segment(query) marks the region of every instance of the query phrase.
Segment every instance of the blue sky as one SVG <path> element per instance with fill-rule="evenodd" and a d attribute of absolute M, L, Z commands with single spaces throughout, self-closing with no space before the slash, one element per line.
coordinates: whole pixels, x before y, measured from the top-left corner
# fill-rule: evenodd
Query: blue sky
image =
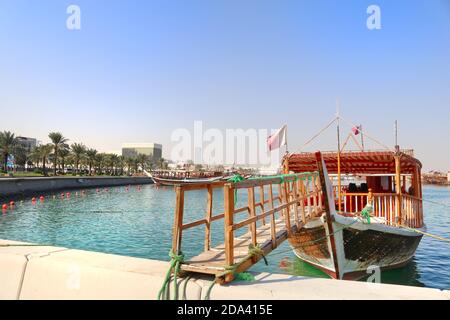
<path fill-rule="evenodd" d="M 414 147 L 426 169 L 450 170 L 450 41 L 450 0 L 409 1 L 205 1 L 120 1 L 0 0 L 0 130 L 10 130 L 22 135 L 37 137 L 45 142 L 49 131 L 60 131 L 74 142 L 82 141 L 102 151 L 119 150 L 122 142 L 159 142 L 163 144 L 165 157 L 170 155 L 170 133 L 177 128 L 192 129 L 194 120 L 202 120 L 207 128 L 276 128 L 288 123 L 290 149 L 295 150 L 333 117 L 336 111 L 336 97 L 340 100 L 342 116 L 361 124 L 368 132 L 388 144 L 393 146 L 393 122 L 399 120 L 401 147 Z M 66 9 L 72 3 L 81 7 L 81 31 L 69 31 L 66 27 Z M 367 7 L 372 4 L 380 5 L 382 30 L 367 30 Z M 314 148 L 327 149 L 334 147 L 334 132 L 332 129 Z M 343 139 L 349 129 L 343 127 Z"/>

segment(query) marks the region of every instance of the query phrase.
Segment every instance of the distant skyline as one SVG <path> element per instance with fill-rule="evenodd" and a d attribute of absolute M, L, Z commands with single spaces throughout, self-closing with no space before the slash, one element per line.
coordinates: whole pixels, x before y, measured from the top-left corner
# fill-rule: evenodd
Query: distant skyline
<path fill-rule="evenodd" d="M 1 0 L 0 5 L 0 129 L 47 142 L 49 131 L 60 131 L 72 142 L 82 142 L 103 152 L 121 149 L 122 143 L 162 143 L 164 157 L 169 158 L 172 145 L 170 133 L 179 128 L 193 129 L 194 121 L 201 120 L 207 128 L 275 129 L 288 124 L 289 151 L 295 151 L 335 116 L 337 97 L 342 115 L 390 146 L 394 146 L 394 121 L 399 120 L 399 143 L 402 148 L 414 148 L 426 171 L 433 170 L 450 171 L 450 4 L 448 0 L 400 1 L 222 1 L 190 0 L 186 1 L 52 0 Z M 366 25 L 368 5 L 377 4 L 381 10 L 381 30 L 369 30 Z M 66 9 L 73 3 L 81 8 L 81 30 L 68 30 Z M 320 141 L 310 146 L 307 150 L 336 148 L 336 129 L 330 128 Z M 351 128 L 343 124 L 340 138 L 344 140 Z M 367 146 L 377 147 L 367 141 Z"/>

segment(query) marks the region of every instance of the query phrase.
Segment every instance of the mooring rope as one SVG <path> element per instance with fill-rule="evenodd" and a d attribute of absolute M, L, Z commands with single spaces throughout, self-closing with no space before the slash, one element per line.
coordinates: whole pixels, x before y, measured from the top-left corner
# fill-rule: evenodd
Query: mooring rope
<path fill-rule="evenodd" d="M 174 285 L 174 300 L 178 300 L 178 286 L 177 277 L 180 271 L 181 264 L 184 262 L 184 253 L 175 254 L 172 249 L 169 254 L 171 258 L 170 266 L 165 278 L 162 286 L 158 294 L 158 300 L 162 300 L 170 295 L 169 291 L 168 291 L 170 283 L 172 276 L 172 270 L 174 275 L 173 277 Z"/>
<path fill-rule="evenodd" d="M 450 243 L 450 239 L 448 239 L 438 235 L 436 235 L 426 232 L 413 228 L 412 228 L 405 226 L 401 225 L 397 225 L 398 227 L 412 231 L 416 232 L 417 233 L 425 235 L 438 240 Z"/>
<path fill-rule="evenodd" d="M 248 253 L 245 258 L 241 260 L 241 262 L 228 266 L 225 267 L 225 271 L 220 274 L 216 276 L 216 279 L 224 277 L 230 274 L 234 276 L 238 275 L 236 272 L 239 267 L 249 259 L 253 257 L 262 257 L 266 266 L 268 266 L 268 262 L 266 256 L 264 252 L 260 247 L 261 246 L 257 245 L 250 244 L 248 247 Z M 208 288 L 206 293 L 205 296 L 205 300 L 209 300 L 211 292 L 216 282 L 217 281 L 213 281 Z"/>

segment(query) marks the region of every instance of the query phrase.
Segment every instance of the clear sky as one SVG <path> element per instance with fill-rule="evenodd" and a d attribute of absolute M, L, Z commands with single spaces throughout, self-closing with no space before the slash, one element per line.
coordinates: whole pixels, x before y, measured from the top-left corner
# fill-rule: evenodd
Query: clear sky
<path fill-rule="evenodd" d="M 122 142 L 158 142 L 163 144 L 165 157 L 170 155 L 170 134 L 176 128 L 192 129 L 194 120 L 201 120 L 209 128 L 276 128 L 288 123 L 290 149 L 295 150 L 333 117 L 336 111 L 336 97 L 340 98 L 342 116 L 364 125 L 366 131 L 393 146 L 393 122 L 398 118 L 400 131 L 399 142 L 402 147 L 413 147 L 427 169 L 450 170 L 450 19 L 450 0 L 397 1 L 323 1 L 185 0 L 181 1 L 53 0 L 0 0 L 0 129 L 46 141 L 48 132 L 60 131 L 74 142 L 83 142 L 102 151 L 119 150 Z M 81 9 L 81 30 L 71 31 L 66 28 L 66 7 L 76 3 Z M 375 4 L 381 8 L 381 30 L 367 30 L 367 6 Z M 311 148 L 329 149 L 334 146 L 334 129 L 322 141 Z M 343 137 L 350 128 L 344 128 Z"/>

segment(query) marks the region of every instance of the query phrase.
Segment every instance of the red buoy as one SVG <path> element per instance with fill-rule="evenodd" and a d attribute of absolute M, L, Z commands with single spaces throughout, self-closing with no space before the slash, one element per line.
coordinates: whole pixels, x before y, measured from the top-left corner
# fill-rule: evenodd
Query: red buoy
<path fill-rule="evenodd" d="M 44 196 L 40 196 L 40 201 L 44 201 L 45 197 L 44 199 Z"/>
<path fill-rule="evenodd" d="M 61 198 L 64 198 L 65 194 L 63 193 L 61 193 Z"/>
<path fill-rule="evenodd" d="M 10 203 L 9 203 L 11 207 L 15 205 L 15 202 L 14 201 L 10 201 Z"/>
<path fill-rule="evenodd" d="M 2 210 L 7 210 L 8 209 L 8 205 L 7 204 L 3 204 L 2 206 Z"/>
<path fill-rule="evenodd" d="M 36 198 L 34 196 L 31 200 L 33 201 L 31 202 L 35 202 L 36 200 Z"/>

